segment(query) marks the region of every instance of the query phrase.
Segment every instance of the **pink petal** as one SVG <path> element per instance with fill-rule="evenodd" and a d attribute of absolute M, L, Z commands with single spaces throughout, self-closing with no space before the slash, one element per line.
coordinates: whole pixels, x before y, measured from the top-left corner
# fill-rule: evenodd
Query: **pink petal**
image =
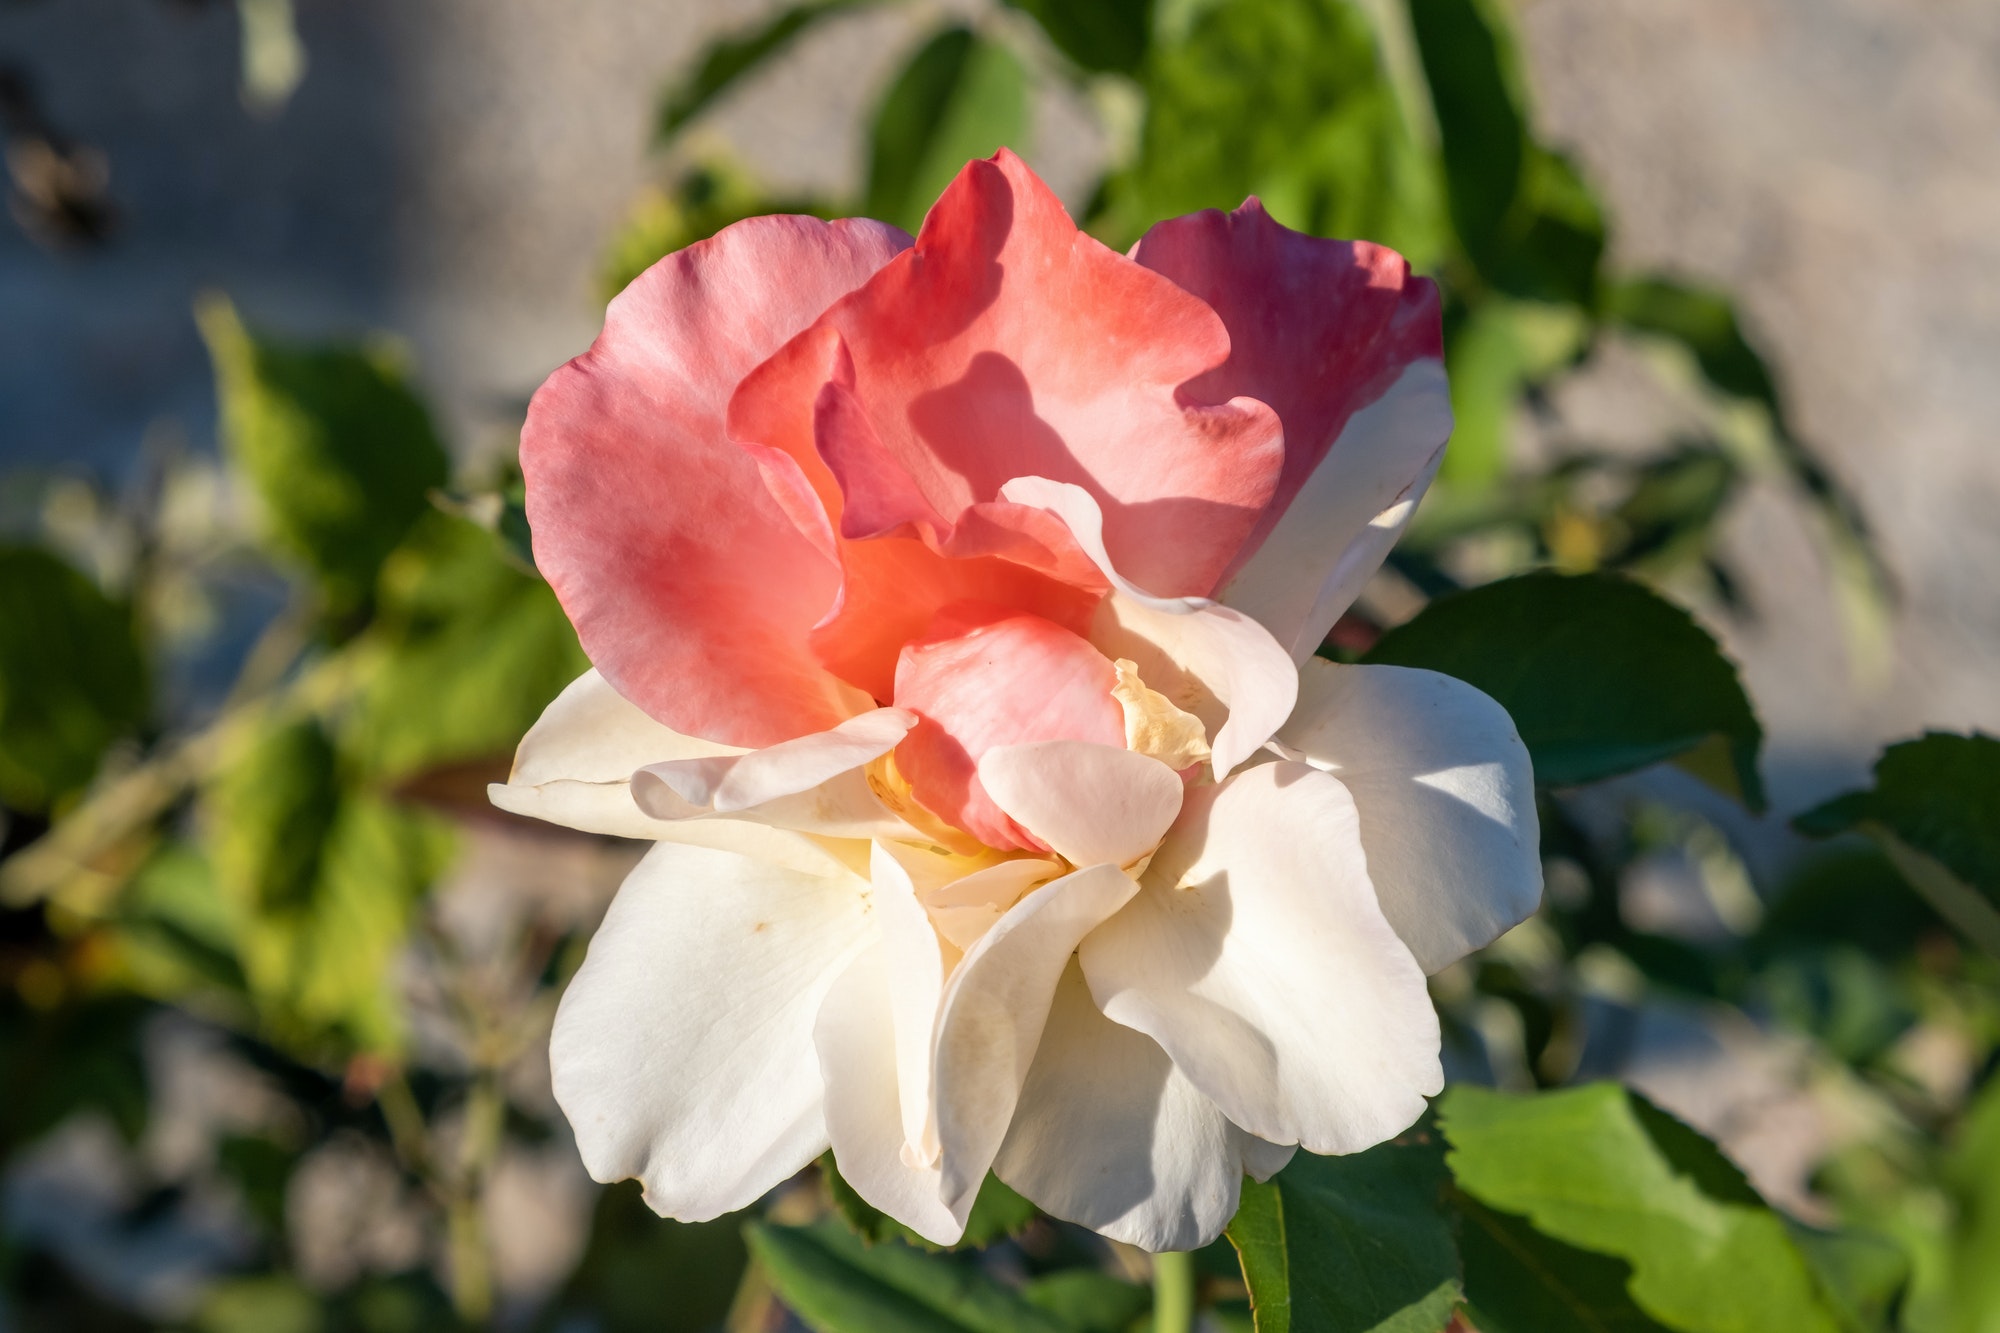
<path fill-rule="evenodd" d="M 1342 530 L 1317 532 L 1329 569 L 1369 520 L 1402 494 L 1414 499 L 1449 430 L 1448 411 L 1439 429 L 1433 415 L 1398 433 L 1393 449 L 1370 449 L 1367 461 L 1328 455 L 1353 416 L 1387 395 L 1414 363 L 1442 359 L 1440 303 L 1435 283 L 1412 275 L 1400 254 L 1370 243 L 1323 240 L 1292 231 L 1273 221 L 1254 198 L 1231 214 L 1208 210 L 1158 223 L 1132 252 L 1138 263 L 1169 277 L 1217 311 L 1228 330 L 1232 349 L 1228 362 L 1188 386 L 1203 402 L 1244 394 L 1271 404 L 1283 423 L 1286 457 L 1272 503 L 1237 560 L 1236 569 L 1251 559 L 1323 462 L 1349 484 L 1343 488 L 1382 494 L 1357 517 L 1343 516 Z M 1269 625 L 1282 641 L 1289 626 Z"/>
<path fill-rule="evenodd" d="M 1039 616 L 1082 635 L 1087 629 L 1106 586 L 1102 580 L 1079 585 L 996 556 L 952 559 L 909 537 L 838 542 L 844 580 L 837 608 L 811 634 L 811 647 L 828 670 L 879 700 L 893 698 L 898 658 L 905 644 L 926 634 L 939 611 L 950 605 L 969 601 Z"/>
<path fill-rule="evenodd" d="M 1264 513 L 1285 461 L 1277 416 L 1263 403 L 1183 390 L 1209 380 L 1229 355 L 1229 338 L 1216 314 L 1185 291 L 1079 232 L 1051 192 L 1011 152 L 969 164 L 933 208 L 913 250 L 894 260 L 744 381 L 729 409 L 732 437 L 786 455 L 829 505 L 844 536 L 917 535 L 953 554 L 993 554 L 1077 566 L 1068 549 L 1033 554 L 1053 533 L 1045 518 L 994 502 L 1004 482 L 1025 472 L 1085 486 L 1104 508 L 1107 544 L 1125 574 L 1168 596 L 1208 594 Z M 845 504 L 835 511 L 827 491 L 838 482 Z M 829 401 L 820 392 L 829 383 L 843 391 Z"/>
<path fill-rule="evenodd" d="M 604 331 L 590 350 L 552 375 L 531 403 L 520 447 L 537 561 L 558 594 L 594 664 L 619 692 L 678 733 L 756 748 L 829 728 L 868 704 L 813 658 L 806 637 L 836 599 L 840 575 L 824 540 L 815 541 L 800 523 L 795 500 L 768 488 L 758 458 L 727 440 L 723 417 L 732 392 L 744 375 L 909 243 L 900 231 L 875 222 L 765 216 L 746 220 L 653 266 L 610 305 Z"/>
<path fill-rule="evenodd" d="M 1077 634 L 1036 616 L 993 617 L 967 607 L 962 617 L 946 613 L 933 636 L 906 646 L 896 672 L 895 706 L 918 713 L 919 723 L 895 751 L 896 762 L 917 800 L 938 816 L 999 849 L 1047 850 L 1044 845 L 996 805 L 979 780 L 977 762 L 992 747 L 1048 740 L 1077 740 L 1124 748 L 1123 711 L 1111 694 L 1117 675 L 1112 663 Z"/>

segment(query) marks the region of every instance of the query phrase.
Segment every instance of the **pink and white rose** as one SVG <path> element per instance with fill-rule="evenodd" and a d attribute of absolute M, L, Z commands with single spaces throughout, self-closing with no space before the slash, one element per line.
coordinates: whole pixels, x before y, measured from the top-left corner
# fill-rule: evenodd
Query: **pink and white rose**
<path fill-rule="evenodd" d="M 1424 671 L 1326 663 L 1312 653 L 1388 551 L 1435 471 L 1451 426 L 1435 288 L 1390 250 L 1292 233 L 1251 203 L 1161 222 L 1126 256 L 1084 235 L 1021 160 L 1006 152 L 966 167 L 912 239 L 876 221 L 754 217 L 658 263 L 612 303 L 598 341 L 535 395 L 521 444 L 537 556 L 595 666 L 546 710 L 493 799 L 505 810 L 656 843 L 622 888 L 563 999 L 551 1043 L 555 1090 L 595 1178 L 638 1177 L 661 1214 L 702 1220 L 746 1205 L 828 1149 L 862 1196 L 934 1241 L 954 1241 L 989 1169 L 1049 1213 L 1153 1251 L 1211 1241 L 1235 1211 L 1242 1174 L 1268 1178 L 1296 1151 L 1357 1152 L 1408 1127 L 1440 1087 L 1439 1029 L 1425 977 L 1526 917 L 1541 893 L 1530 763 L 1506 713 L 1468 685 Z"/>

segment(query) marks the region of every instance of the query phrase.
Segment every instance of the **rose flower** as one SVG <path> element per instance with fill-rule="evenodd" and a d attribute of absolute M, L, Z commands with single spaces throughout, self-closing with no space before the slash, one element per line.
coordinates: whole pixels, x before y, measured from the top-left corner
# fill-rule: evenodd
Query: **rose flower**
<path fill-rule="evenodd" d="M 1295 1152 L 1354 1153 L 1409 1127 L 1441 1084 L 1439 1027 L 1425 977 L 1524 919 L 1541 893 L 1530 762 L 1504 710 L 1468 685 L 1422 670 L 1331 664 L 1312 655 L 1409 519 L 1451 431 L 1436 290 L 1392 251 L 1291 233 L 1251 203 L 1161 222 L 1125 257 L 1086 237 L 1023 162 L 1006 151 L 966 167 L 911 238 L 876 221 L 754 217 L 659 262 L 612 303 L 596 345 L 552 376 L 531 402 L 521 450 L 536 556 L 595 666 L 546 710 L 492 800 L 509 811 L 656 843 L 622 886 L 562 1002 L 552 1037 L 553 1085 L 594 1178 L 638 1177 L 657 1212 L 696 1221 L 745 1206 L 827 1150 L 862 1197 L 932 1240 L 954 1241 L 989 1170 L 1047 1212 L 1153 1251 L 1211 1241 L 1234 1213 L 1243 1173 L 1266 1179 Z"/>

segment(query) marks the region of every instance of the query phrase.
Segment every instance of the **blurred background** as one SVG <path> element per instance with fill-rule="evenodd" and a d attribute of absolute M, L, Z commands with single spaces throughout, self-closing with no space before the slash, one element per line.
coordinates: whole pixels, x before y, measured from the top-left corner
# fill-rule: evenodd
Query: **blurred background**
<path fill-rule="evenodd" d="M 1517 1087 L 1622 1076 L 1720 1140 L 1768 1197 L 1804 1220 L 1872 1225 L 1905 1247 L 1916 1274 L 1902 1318 L 1916 1330 L 2000 1329 L 2000 1113 L 1981 1101 L 2000 1028 L 1994 970 L 1866 845 L 1810 842 L 1788 820 L 1866 779 L 1882 746 L 1928 729 L 2000 731 L 2000 99 L 2000 7 L 1982 0 L 1044 0 L 780 5 L 741 0 L 0 0 L 0 116 L 11 222 L 0 226 L 0 1158 L 0 1329 L 785 1328 L 730 1221 L 685 1228 L 585 1179 L 548 1091 L 544 1044 L 555 997 L 636 848 L 505 821 L 482 804 L 521 730 L 584 662 L 529 558 L 512 450 L 527 396 L 597 332 L 605 300 L 651 259 L 755 211 L 868 212 L 910 226 L 966 157 L 1017 147 L 1094 233 L 1124 247 L 1154 218 L 1258 194 L 1291 226 L 1393 243 L 1444 282 L 1459 437 L 1409 540 L 1327 651 L 1355 653 L 1441 592 L 1539 566 L 1629 571 L 1690 608 L 1738 664 L 1764 730 L 1762 810 L 1669 767 L 1547 797 L 1550 906 L 1538 920 L 1437 980 L 1457 1075 Z M 993 1261 L 1026 1270 L 1090 1241 L 1042 1221 Z M 806 1214 L 825 1205 L 809 1179 L 766 1206 Z M 1098 1245 L 1106 1272 L 1142 1273 L 1139 1259 Z"/>

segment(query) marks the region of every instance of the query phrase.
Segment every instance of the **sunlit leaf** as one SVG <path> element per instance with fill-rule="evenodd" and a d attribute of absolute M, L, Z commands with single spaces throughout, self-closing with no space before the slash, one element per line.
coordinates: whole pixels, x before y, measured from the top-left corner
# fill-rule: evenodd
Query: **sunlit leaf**
<path fill-rule="evenodd" d="M 346 781 L 331 742 L 315 719 L 278 720 L 230 756 L 205 794 L 200 812 L 216 890 L 235 924 L 234 947 L 261 1021 L 274 1041 L 312 1050 L 330 1040 L 369 1049 L 394 1049 L 402 1039 L 402 1015 L 394 994 L 392 966 L 402 946 L 415 902 L 449 858 L 452 839 L 439 821 L 401 808 Z"/>
<path fill-rule="evenodd" d="M 1240 1254 L 1258 1333 L 1436 1333 L 1446 1325 L 1461 1294 L 1459 1262 L 1443 1200 L 1447 1182 L 1442 1143 L 1426 1123 L 1400 1139 L 1351 1156 L 1327 1157 L 1301 1152 L 1269 1183 L 1244 1182 L 1241 1207 L 1226 1232 Z"/>
<path fill-rule="evenodd" d="M 1023 150 L 1028 123 L 1027 76 L 1018 59 L 1004 46 L 961 26 L 941 31 L 916 53 L 888 90 L 875 117 L 865 212 L 914 232 L 931 204 L 970 159 L 989 157 L 1002 146 Z"/>
<path fill-rule="evenodd" d="M 1669 1333 L 1631 1301 L 1627 1288 L 1632 1266 L 1621 1260 L 1577 1248 L 1544 1236 L 1521 1218 L 1491 1210 L 1464 1196 L 1457 1201 L 1468 1310 L 1480 1333 Z"/>
<path fill-rule="evenodd" d="M 1755 1333 L 1782 1328 L 1791 1333 L 1841 1333 L 1842 1326 L 1781 1216 L 1767 1207 L 1734 1166 L 1700 1135 L 1624 1088 L 1601 1084 L 1527 1097 L 1456 1084 L 1440 1102 L 1440 1123 L 1451 1145 L 1450 1166 L 1460 1188 L 1489 1209 L 1524 1218 L 1540 1233 L 1566 1245 L 1623 1261 L 1631 1267 L 1630 1301 L 1659 1323 L 1683 1333 Z"/>
<path fill-rule="evenodd" d="M 138 729 L 149 713 L 145 666 L 129 610 L 106 597 L 89 579 L 53 555 L 30 547 L 0 547 L 0 801 L 20 811 L 43 811 L 88 783 L 109 743 Z"/>
<path fill-rule="evenodd" d="M 1764 799 L 1756 761 L 1762 734 L 1734 668 L 1710 636 L 1683 610 L 1634 582 L 1614 574 L 1561 575 L 1541 571 L 1438 598 L 1410 622 L 1386 633 L 1363 660 L 1442 671 L 1473 684 L 1506 706 L 1533 758 L 1537 781 L 1557 787 L 1592 782 L 1675 758 L 1756 809 Z"/>
<path fill-rule="evenodd" d="M 1518 408 L 1525 377 L 1524 358 L 1505 302 L 1486 302 L 1454 325 L 1447 343 L 1447 365 L 1454 421 L 1440 476 L 1448 485 L 1482 487 L 1499 479 L 1509 462 L 1514 417 Z"/>
<path fill-rule="evenodd" d="M 266 536 L 278 551 L 316 576 L 330 612 L 345 617 L 365 605 L 381 562 L 429 507 L 428 493 L 447 479 L 448 461 L 426 409 L 394 357 L 384 348 L 340 345 L 294 346 L 247 331 L 226 299 L 214 295 L 201 300 L 196 314 L 215 366 L 223 439 L 231 461 L 257 494 Z"/>
<path fill-rule="evenodd" d="M 746 1233 L 753 1253 L 763 1265 L 782 1300 L 818 1333 L 1068 1333 L 1062 1321 L 958 1258 L 928 1254 L 891 1239 L 870 1245 L 830 1218 L 808 1227 L 753 1224 Z"/>

